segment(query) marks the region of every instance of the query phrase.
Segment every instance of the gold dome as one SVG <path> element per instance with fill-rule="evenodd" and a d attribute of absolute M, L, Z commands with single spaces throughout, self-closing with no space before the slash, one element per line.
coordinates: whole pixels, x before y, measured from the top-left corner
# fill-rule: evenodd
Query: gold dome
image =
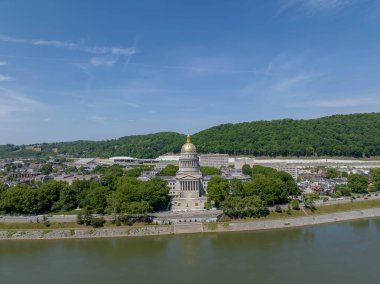
<path fill-rule="evenodd" d="M 190 135 L 188 133 L 187 138 L 187 140 L 185 144 L 183 145 L 181 149 L 181 153 L 196 153 L 196 149 L 195 145 L 191 143 L 190 139 Z"/>

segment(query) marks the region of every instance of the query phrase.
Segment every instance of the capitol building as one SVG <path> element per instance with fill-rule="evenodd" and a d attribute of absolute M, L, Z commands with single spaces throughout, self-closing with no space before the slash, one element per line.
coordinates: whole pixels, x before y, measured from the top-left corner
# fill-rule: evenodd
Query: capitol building
<path fill-rule="evenodd" d="M 205 191 L 203 187 L 203 178 L 200 169 L 199 158 L 195 146 L 191 143 L 189 134 L 188 133 L 186 143 L 182 146 L 179 161 L 179 169 L 176 175 L 173 192 L 173 196 L 171 205 L 172 211 L 202 210 L 203 210 L 207 199 L 205 196 Z"/>

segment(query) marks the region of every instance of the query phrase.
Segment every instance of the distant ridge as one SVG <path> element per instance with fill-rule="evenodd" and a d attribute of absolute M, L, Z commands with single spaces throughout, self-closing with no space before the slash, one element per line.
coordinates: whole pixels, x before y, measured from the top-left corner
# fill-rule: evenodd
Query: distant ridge
<path fill-rule="evenodd" d="M 197 147 L 199 153 L 226 153 L 234 155 L 273 156 L 332 156 L 363 157 L 380 156 L 380 113 L 364 113 L 361 114 L 336 115 L 314 119 L 301 120 L 285 119 L 266 121 L 258 121 L 233 124 L 222 124 L 202 131 L 192 135 L 192 141 Z M 38 147 L 27 146 L 5 145 L 0 145 L 0 159 L 24 157 L 45 157 L 60 154 L 67 154 L 79 157 L 106 157 L 122 155 L 143 158 L 153 158 L 169 152 L 178 153 L 185 140 L 185 135 L 172 132 L 161 132 L 153 134 L 127 136 L 116 139 L 104 141 L 81 141 L 39 144 Z"/>

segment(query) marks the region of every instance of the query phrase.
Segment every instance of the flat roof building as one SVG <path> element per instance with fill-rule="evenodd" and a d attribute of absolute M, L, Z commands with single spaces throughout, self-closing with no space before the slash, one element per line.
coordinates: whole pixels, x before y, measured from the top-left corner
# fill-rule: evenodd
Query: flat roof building
<path fill-rule="evenodd" d="M 224 168 L 228 167 L 229 155 L 227 154 L 200 154 L 199 157 L 200 162 L 200 166 L 204 166 L 220 168 L 222 167 Z"/>

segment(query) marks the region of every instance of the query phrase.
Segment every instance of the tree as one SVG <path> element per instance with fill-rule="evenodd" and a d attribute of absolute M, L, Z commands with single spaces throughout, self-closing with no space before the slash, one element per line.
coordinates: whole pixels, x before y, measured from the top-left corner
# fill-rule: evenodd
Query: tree
<path fill-rule="evenodd" d="M 251 176 L 252 174 L 252 170 L 250 165 L 248 164 L 244 164 L 242 167 L 242 172 L 243 174 Z"/>
<path fill-rule="evenodd" d="M 152 211 L 152 208 L 147 201 L 143 201 L 139 202 L 135 202 L 125 203 L 123 207 L 122 208 L 122 213 L 135 214 L 147 214 L 147 213 Z"/>
<path fill-rule="evenodd" d="M 288 201 L 288 188 L 285 182 L 280 179 L 276 178 L 272 176 L 266 176 L 261 174 L 256 176 L 253 182 L 253 186 L 254 192 L 252 193 L 259 195 L 262 200 L 263 200 L 265 204 L 270 205 L 270 204 L 274 205 L 275 204 L 284 203 Z"/>
<path fill-rule="evenodd" d="M 179 167 L 178 166 L 169 164 L 165 168 L 161 170 L 160 175 L 161 176 L 175 176 L 177 172 L 179 169 Z"/>
<path fill-rule="evenodd" d="M 209 204 L 210 203 L 214 202 L 215 207 L 219 208 L 221 204 L 222 200 L 223 202 L 229 194 L 229 184 L 227 180 L 223 178 L 217 176 L 213 177 L 212 177 L 208 183 L 207 190 L 207 195 Z"/>
<path fill-rule="evenodd" d="M 44 164 L 40 167 L 42 168 L 40 169 L 42 174 L 45 175 L 49 175 L 51 172 L 52 174 L 53 168 L 51 164 Z"/>
<path fill-rule="evenodd" d="M 77 208 L 78 204 L 78 192 L 71 186 L 66 186 L 68 187 L 64 187 L 60 192 L 60 194 L 59 201 L 60 205 L 59 207 L 64 211 L 68 211 Z"/>
<path fill-rule="evenodd" d="M 231 195 L 235 196 L 239 196 L 243 197 L 246 195 L 244 191 L 244 189 L 243 182 L 240 180 L 235 178 L 231 180 L 229 184 L 229 191 Z"/>
<path fill-rule="evenodd" d="M 100 186 L 98 186 L 87 191 L 87 193 L 83 201 L 82 200 L 82 205 L 83 207 L 91 209 L 93 212 L 102 214 L 105 213 L 107 206 L 107 197 L 110 191 L 110 189 L 106 187 Z"/>
<path fill-rule="evenodd" d="M 159 178 L 154 178 L 144 183 L 141 183 L 139 189 L 141 201 L 147 201 L 150 207 L 153 211 L 165 210 L 170 200 L 169 195 L 169 189 L 167 185 L 166 181 Z"/>
<path fill-rule="evenodd" d="M 292 199 L 291 202 L 291 206 L 293 210 L 298 210 L 300 209 L 299 204 L 299 200 L 297 199 Z"/>
<path fill-rule="evenodd" d="M 68 187 L 68 183 L 61 181 L 56 181 L 52 180 L 45 183 L 43 183 L 37 191 L 38 192 L 39 210 L 41 210 L 41 212 L 51 212 L 60 210 L 61 205 L 60 201 L 59 203 L 61 191 L 66 190 L 66 187 Z"/>
<path fill-rule="evenodd" d="M 1 193 L 0 202 L 0 211 L 7 214 L 31 214 L 42 213 L 43 209 L 39 207 L 38 196 L 38 191 L 33 189 L 29 185 L 18 184 L 17 186 L 13 187 L 7 189 Z"/>
<path fill-rule="evenodd" d="M 204 176 L 209 175 L 219 175 L 221 174 L 221 170 L 220 169 L 215 167 L 210 167 L 204 166 L 200 168 L 201 171 Z"/>
<path fill-rule="evenodd" d="M 125 176 L 130 177 L 139 177 L 143 171 L 149 171 L 150 169 L 150 167 L 146 166 L 138 166 L 140 167 L 135 167 L 131 169 L 129 169 L 125 172 Z"/>
<path fill-rule="evenodd" d="M 106 211 L 115 215 L 122 213 L 135 214 L 147 214 L 145 213 L 166 209 L 169 201 L 169 190 L 165 181 L 158 178 L 154 178 L 146 182 L 142 182 L 134 178 L 125 177 L 121 177 L 117 179 L 116 190 L 109 193 L 107 197 L 107 206 Z"/>
<path fill-rule="evenodd" d="M 380 191 L 380 168 L 374 168 L 370 170 L 370 178 L 375 191 Z"/>
<path fill-rule="evenodd" d="M 235 218 L 254 217 L 258 217 L 265 211 L 265 207 L 263 201 L 259 197 L 255 196 L 250 196 L 243 198 L 236 196 L 228 196 L 225 200 L 221 202 L 221 207 L 224 213 L 229 216 Z"/>
<path fill-rule="evenodd" d="M 252 168 L 252 176 L 253 180 L 256 176 L 260 175 L 269 176 L 275 175 L 277 171 L 275 169 L 268 167 L 266 167 L 258 165 L 254 165 Z"/>
<path fill-rule="evenodd" d="M 289 196 L 298 196 L 301 194 L 301 190 L 298 188 L 297 184 L 289 173 L 281 171 L 277 171 L 279 172 L 274 173 L 273 176 L 281 180 L 285 183 L 286 189 L 287 191 Z"/>
<path fill-rule="evenodd" d="M 306 208 L 310 209 L 313 213 L 314 210 L 316 210 L 315 204 L 315 200 L 317 197 L 313 194 L 303 194 L 302 196 L 302 200 L 305 207 Z"/>
<path fill-rule="evenodd" d="M 332 179 L 337 178 L 339 175 L 338 171 L 334 168 L 328 168 L 326 172 L 327 178 Z"/>
<path fill-rule="evenodd" d="M 348 185 L 337 185 L 334 190 L 335 193 L 339 196 L 339 195 L 342 196 L 351 196 L 352 192 L 352 191 Z"/>
<path fill-rule="evenodd" d="M 364 175 L 360 174 L 351 174 L 348 178 L 348 187 L 355 193 L 366 193 L 368 188 L 368 177 Z"/>

